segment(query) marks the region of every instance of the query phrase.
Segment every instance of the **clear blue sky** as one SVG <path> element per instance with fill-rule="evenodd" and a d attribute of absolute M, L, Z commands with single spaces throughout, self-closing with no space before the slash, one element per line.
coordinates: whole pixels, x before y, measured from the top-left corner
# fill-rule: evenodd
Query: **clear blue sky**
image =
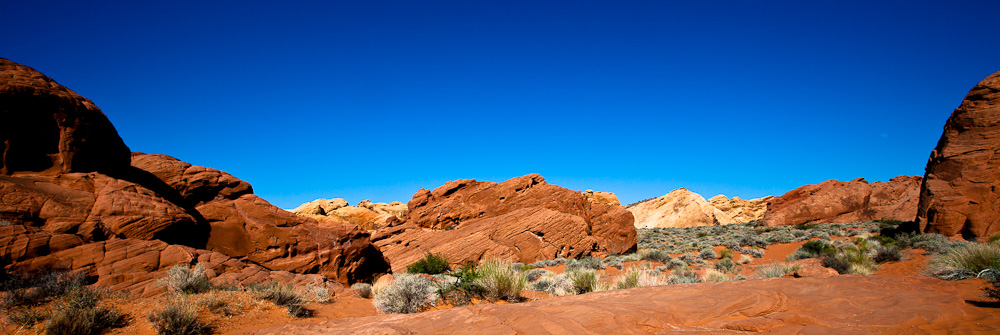
<path fill-rule="evenodd" d="M 224 170 L 252 183 L 257 194 L 286 209 L 316 198 L 344 197 L 353 204 L 361 200 L 406 202 L 418 188 L 435 188 L 446 181 L 463 178 L 498 181 L 532 172 L 569 189 L 615 191 L 625 204 L 685 187 L 708 197 L 720 193 L 748 198 L 781 194 L 796 187 L 829 179 L 887 180 L 898 175 L 920 175 L 950 113 L 977 81 L 1000 69 L 999 1 L 916 1 L 322 1 L 285 4 L 240 1 L 150 2 L 0 1 L 0 56 L 35 68 L 100 105 L 132 151 L 169 154 L 191 163 Z"/>

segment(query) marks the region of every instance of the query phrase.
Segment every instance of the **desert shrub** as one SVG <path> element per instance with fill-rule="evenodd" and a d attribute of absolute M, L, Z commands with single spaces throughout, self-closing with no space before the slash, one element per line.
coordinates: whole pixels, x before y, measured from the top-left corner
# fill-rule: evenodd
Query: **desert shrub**
<path fill-rule="evenodd" d="M 124 326 L 128 321 L 127 317 L 120 313 L 116 309 L 99 305 L 101 294 L 86 287 L 77 287 L 63 296 L 60 302 L 54 307 L 51 315 L 44 326 L 46 334 L 97 334 L 104 329 Z"/>
<path fill-rule="evenodd" d="M 842 274 L 849 274 L 870 275 L 878 268 L 877 264 L 865 253 L 857 249 L 850 248 L 841 251 L 833 256 L 824 256 L 821 260 L 822 265 L 833 269 Z"/>
<path fill-rule="evenodd" d="M 558 296 L 573 295 L 578 294 L 576 287 L 571 279 L 564 274 L 555 274 L 550 272 L 546 274 L 540 279 L 534 283 L 533 282 L 532 290 L 549 293 Z"/>
<path fill-rule="evenodd" d="M 761 258 L 763 257 L 765 253 L 763 249 L 757 248 L 755 247 L 748 250 L 741 250 L 741 252 L 748 254 L 753 257 L 756 258 Z"/>
<path fill-rule="evenodd" d="M 308 283 L 306 287 L 306 291 L 310 297 L 314 301 L 318 302 L 323 303 L 329 302 L 331 298 L 331 294 L 325 282 L 321 281 L 318 281 L 313 283 Z"/>
<path fill-rule="evenodd" d="M 794 271 L 792 266 L 782 263 L 775 262 L 766 264 L 757 267 L 756 276 L 758 278 L 768 278 L 781 277 L 792 271 Z"/>
<path fill-rule="evenodd" d="M 197 320 L 197 316 L 196 309 L 189 304 L 181 302 L 172 302 L 162 309 L 154 312 L 147 317 L 152 324 L 157 333 L 161 335 L 190 335 L 211 334 L 211 329 L 206 325 Z"/>
<path fill-rule="evenodd" d="M 368 299 L 372 298 L 372 285 L 367 283 L 356 283 L 351 286 L 352 289 L 358 289 L 358 295 L 363 298 Z"/>
<path fill-rule="evenodd" d="M 703 280 L 693 271 L 681 270 L 676 270 L 669 276 L 668 280 L 669 284 L 699 283 Z"/>
<path fill-rule="evenodd" d="M 524 273 L 525 278 L 530 282 L 533 282 L 538 280 L 544 275 L 548 273 L 552 273 L 553 272 L 543 269 L 533 269 Z"/>
<path fill-rule="evenodd" d="M 418 312 L 434 302 L 437 298 L 435 286 L 431 279 L 416 275 L 403 273 L 399 275 L 380 292 L 374 295 L 373 304 L 381 313 L 398 314 L 405 314 Z"/>
<path fill-rule="evenodd" d="M 729 281 L 733 279 L 725 274 L 719 271 L 712 269 L 708 269 L 704 271 L 701 277 L 704 282 L 716 282 Z"/>
<path fill-rule="evenodd" d="M 699 263 L 702 261 L 699 254 L 690 253 L 686 253 L 682 255 L 677 258 L 687 264 L 692 264 Z"/>
<path fill-rule="evenodd" d="M 598 279 L 595 270 L 585 269 L 583 270 L 566 271 L 565 275 L 572 283 L 574 285 L 575 291 L 581 294 L 594 291 L 598 284 Z"/>
<path fill-rule="evenodd" d="M 212 289 L 213 287 L 206 274 L 204 266 L 201 262 L 192 267 L 186 264 L 179 264 L 172 267 L 167 271 L 166 276 L 158 281 L 158 284 L 167 287 L 175 293 L 194 294 L 206 292 Z"/>
<path fill-rule="evenodd" d="M 446 280 L 439 280 L 437 284 L 438 288 L 437 294 L 444 300 L 456 306 L 462 306 L 471 303 L 472 298 L 483 296 L 485 288 L 480 285 L 479 281 L 482 276 L 480 271 L 473 264 L 468 264 L 444 276 Z M 522 277 L 527 278 L 525 273 L 537 270 L 546 271 L 539 269 L 534 269 L 523 272 L 520 272 Z M 512 266 L 510 270 L 517 271 Z"/>
<path fill-rule="evenodd" d="M 986 285 L 983 289 L 983 296 L 996 300 L 1000 300 L 1000 269 L 994 268 L 991 268 L 980 271 L 976 276 L 983 279 L 986 281 Z"/>
<path fill-rule="evenodd" d="M 251 290 L 257 292 L 260 299 L 270 301 L 276 305 L 285 307 L 290 315 L 296 317 L 307 317 L 312 315 L 312 312 L 304 307 L 306 300 L 299 292 L 297 292 L 292 284 L 281 284 L 274 282 L 271 282 L 260 285 L 251 286 Z"/>
<path fill-rule="evenodd" d="M 748 264 L 752 262 L 752 257 L 748 255 L 741 255 L 737 261 L 736 260 L 736 264 L 740 264 L 740 265 L 744 264 Z"/>
<path fill-rule="evenodd" d="M 953 248 L 969 244 L 966 242 L 950 242 L 945 236 L 938 234 L 929 234 L 905 233 L 897 235 L 895 241 L 897 246 L 903 250 L 912 248 L 925 250 L 929 254 L 944 254 Z"/>
<path fill-rule="evenodd" d="M 613 267 L 620 270 L 623 269 L 624 265 L 620 260 L 609 260 L 611 261 L 606 260 L 605 262 L 607 266 Z"/>
<path fill-rule="evenodd" d="M 713 260 L 719 258 L 718 254 L 715 251 L 711 249 L 705 249 L 700 252 L 700 258 L 707 260 Z"/>
<path fill-rule="evenodd" d="M 732 259 L 734 254 L 732 250 L 726 249 L 722 249 L 724 250 L 720 250 L 719 254 L 719 258 L 722 259 Z"/>
<path fill-rule="evenodd" d="M 872 260 L 879 264 L 889 262 L 894 262 L 898 261 L 902 259 L 902 253 L 899 248 L 893 245 L 881 245 L 870 250 Z"/>
<path fill-rule="evenodd" d="M 636 267 L 631 267 L 616 280 L 615 287 L 619 289 L 626 289 L 638 287 L 640 278 L 643 274 L 643 272 L 640 268 Z"/>
<path fill-rule="evenodd" d="M 0 290 L 9 292 L 0 299 L 0 309 L 5 310 L 15 307 L 26 306 L 37 306 L 48 302 L 55 298 L 63 296 L 71 292 L 82 289 L 84 284 L 82 276 L 57 271 L 38 276 L 32 276 L 14 275 L 0 285 Z"/>
<path fill-rule="evenodd" d="M 605 268 L 605 266 L 601 260 L 596 258 L 591 257 L 588 257 L 577 260 L 574 260 L 567 263 L 566 270 L 567 271 L 586 269 L 600 270 Z"/>
<path fill-rule="evenodd" d="M 767 246 L 767 242 L 762 238 L 758 236 L 750 235 L 743 235 L 738 242 L 741 246 L 748 247 L 756 247 L 763 248 Z"/>
<path fill-rule="evenodd" d="M 639 259 L 643 260 L 660 262 L 665 264 L 671 260 L 672 258 L 667 251 L 661 250 L 655 250 L 648 249 L 639 251 Z"/>
<path fill-rule="evenodd" d="M 951 250 L 944 255 L 932 258 L 928 263 L 928 269 L 935 276 L 941 279 L 950 280 L 957 280 L 970 278 L 985 270 L 1000 268 L 1000 246 L 993 244 L 989 244 L 971 243 L 963 246 L 957 247 Z"/>
<path fill-rule="evenodd" d="M 428 252 L 423 259 L 421 259 L 406 267 L 407 272 L 412 274 L 423 273 L 432 275 L 446 272 L 448 269 L 448 261 L 442 256 L 434 254 Z"/>
<path fill-rule="evenodd" d="M 488 260 L 477 266 L 478 277 L 475 282 L 478 286 L 482 287 L 484 295 L 491 300 L 500 299 L 505 299 L 509 301 L 515 301 L 520 299 L 521 291 L 526 287 L 527 279 L 518 271 L 513 269 L 510 262 L 501 260 Z"/>
<path fill-rule="evenodd" d="M 688 263 L 680 259 L 672 259 L 671 261 L 667 263 L 667 266 L 671 269 L 677 269 L 684 268 L 688 267 Z"/>
<path fill-rule="evenodd" d="M 1000 244 L 1000 233 L 996 234 L 995 234 L 987 238 L 986 243 L 991 244 Z"/>
<path fill-rule="evenodd" d="M 714 267 L 718 270 L 727 273 L 732 273 L 736 272 L 736 268 L 735 264 L 730 258 L 725 258 L 715 263 Z"/>

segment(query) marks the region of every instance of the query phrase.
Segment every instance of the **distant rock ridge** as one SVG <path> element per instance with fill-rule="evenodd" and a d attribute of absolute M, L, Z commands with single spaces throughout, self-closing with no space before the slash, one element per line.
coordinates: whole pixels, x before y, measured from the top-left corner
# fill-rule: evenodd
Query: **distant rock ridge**
<path fill-rule="evenodd" d="M 345 199 L 335 198 L 333 199 L 318 199 L 303 204 L 290 211 L 300 216 L 312 218 L 318 221 L 356 225 L 367 230 L 376 230 L 405 217 L 407 210 L 407 205 L 397 201 L 389 203 L 373 203 L 368 200 L 364 200 L 351 207 Z"/>
<path fill-rule="evenodd" d="M 773 199 L 761 221 L 765 225 L 770 226 L 793 225 L 803 223 L 836 223 L 861 222 L 882 219 L 889 219 L 905 221 L 912 221 L 916 216 L 919 188 L 922 178 L 917 176 L 898 176 L 887 182 L 870 183 L 862 177 L 848 182 L 833 180 L 828 180 L 818 184 L 802 186 Z"/>
<path fill-rule="evenodd" d="M 729 199 L 722 195 L 718 195 L 707 201 L 700 195 L 684 188 L 674 190 L 663 196 L 643 201 L 626 208 L 635 216 L 635 228 L 675 228 L 718 225 L 752 221 L 760 218 L 771 197 L 746 201 L 736 197 Z"/>
<path fill-rule="evenodd" d="M 274 279 L 296 281 L 311 278 L 329 279 L 345 284 L 370 280 L 389 269 L 381 253 L 371 244 L 369 234 L 353 225 L 324 223 L 285 212 L 253 194 L 250 184 L 219 170 L 192 165 L 169 156 L 131 153 L 104 114 L 94 104 L 31 68 L 0 58 L 0 138 L 3 144 L 3 166 L 0 181 L 0 274 L 15 272 L 41 272 L 61 269 L 79 272 L 98 285 L 122 288 L 145 295 L 163 291 L 152 286 L 169 266 L 207 262 L 212 277 L 243 282 Z"/>
<path fill-rule="evenodd" d="M 947 120 L 940 140 L 931 153 L 925 169 L 924 181 L 921 187 L 917 217 L 921 231 L 971 239 L 983 238 L 1000 233 L 1000 72 L 996 72 L 984 79 L 972 88 L 960 105 Z"/>

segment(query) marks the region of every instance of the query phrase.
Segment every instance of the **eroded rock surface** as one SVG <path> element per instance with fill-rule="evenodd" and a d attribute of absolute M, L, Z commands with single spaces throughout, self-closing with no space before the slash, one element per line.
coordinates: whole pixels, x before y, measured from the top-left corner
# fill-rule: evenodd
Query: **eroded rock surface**
<path fill-rule="evenodd" d="M 924 182 L 921 187 L 918 220 L 922 231 L 929 233 L 938 233 L 948 236 L 961 236 L 967 239 L 990 236 L 1000 232 L 1000 72 L 995 72 L 976 85 L 946 122 L 942 136 L 931 154 L 925 170 Z"/>
<path fill-rule="evenodd" d="M 429 252 L 442 254 L 453 264 L 459 265 L 497 257 L 528 263 L 536 260 L 563 257 L 577 257 L 592 253 L 623 253 L 635 250 L 637 241 L 631 214 L 621 207 L 591 202 L 579 192 L 548 184 L 541 176 L 533 174 L 515 178 L 499 183 L 464 180 L 451 181 L 431 191 L 420 189 L 408 204 L 409 210 L 405 222 L 379 230 L 372 239 L 390 261 L 394 271 L 400 271 Z"/>
<path fill-rule="evenodd" d="M 803 223 L 836 223 L 859 222 L 881 219 L 891 219 L 905 221 L 913 221 L 916 215 L 921 177 L 913 176 L 898 176 L 887 182 L 877 182 L 869 184 L 865 179 L 860 178 L 847 182 L 829 180 L 818 184 L 802 186 L 772 200 L 762 221 L 767 226 L 792 225 Z"/>

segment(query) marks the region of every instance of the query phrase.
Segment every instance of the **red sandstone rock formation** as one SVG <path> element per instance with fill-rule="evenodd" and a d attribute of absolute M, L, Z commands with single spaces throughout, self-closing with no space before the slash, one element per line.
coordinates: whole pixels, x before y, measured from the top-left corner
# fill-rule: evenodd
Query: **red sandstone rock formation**
<path fill-rule="evenodd" d="M 580 193 L 546 183 L 541 176 L 533 174 L 511 179 L 500 183 L 461 180 L 451 181 L 432 191 L 420 189 L 408 204 L 409 212 L 404 223 L 383 229 L 376 233 L 373 240 L 390 261 L 394 271 L 400 271 L 429 252 L 442 254 L 453 264 L 473 263 L 486 258 L 503 258 L 524 262 L 561 257 L 577 257 L 591 253 L 623 253 L 635 250 L 637 241 L 632 215 L 622 207 L 592 202 Z"/>
<path fill-rule="evenodd" d="M 765 226 L 792 225 L 802 223 L 834 223 L 859 222 L 880 219 L 892 219 L 906 221 L 911 221 L 915 218 L 921 177 L 912 176 L 899 176 L 885 183 L 877 182 L 870 184 L 862 178 L 846 182 L 829 180 L 819 184 L 803 186 L 791 191 L 772 201 L 762 221 Z"/>
<path fill-rule="evenodd" d="M 961 104 L 946 121 L 943 133 L 936 147 L 931 153 L 925 172 L 924 182 L 921 188 L 918 215 L 921 231 L 952 236 L 960 235 L 967 239 L 990 236 L 1000 232 L 1000 72 L 996 72 L 983 80 L 972 89 Z"/>
<path fill-rule="evenodd" d="M 31 68 L 0 58 L 0 139 L 2 150 L 0 174 L 10 174 L 23 171 L 52 175 L 58 173 L 99 171 L 110 172 L 127 168 L 129 164 L 129 150 L 106 117 L 93 103 Z"/>
<path fill-rule="evenodd" d="M 238 259 L 242 267 L 258 266 L 261 270 L 317 274 L 345 283 L 369 280 L 389 268 L 380 252 L 370 243 L 368 233 L 349 224 L 324 224 L 286 212 L 253 195 L 249 184 L 221 171 L 192 165 L 164 155 L 130 154 L 110 122 L 92 103 L 30 68 L 0 59 L 0 122 L 0 138 L 4 140 L 3 173 L 0 177 L 0 268 L 15 271 L 31 271 L 33 264 L 50 264 L 52 259 L 70 259 L 68 269 L 114 274 L 118 263 L 98 262 L 92 264 L 75 260 L 84 257 L 105 257 L 101 255 L 63 256 L 55 255 L 70 250 L 100 250 L 110 252 L 106 246 L 128 239 L 128 245 L 150 245 L 148 240 L 161 240 L 162 249 L 178 244 L 190 247 L 189 254 L 215 254 Z M 114 280 L 141 286 L 149 277 L 132 274 Z M 150 261 L 139 269 L 160 268 L 166 265 Z"/>

